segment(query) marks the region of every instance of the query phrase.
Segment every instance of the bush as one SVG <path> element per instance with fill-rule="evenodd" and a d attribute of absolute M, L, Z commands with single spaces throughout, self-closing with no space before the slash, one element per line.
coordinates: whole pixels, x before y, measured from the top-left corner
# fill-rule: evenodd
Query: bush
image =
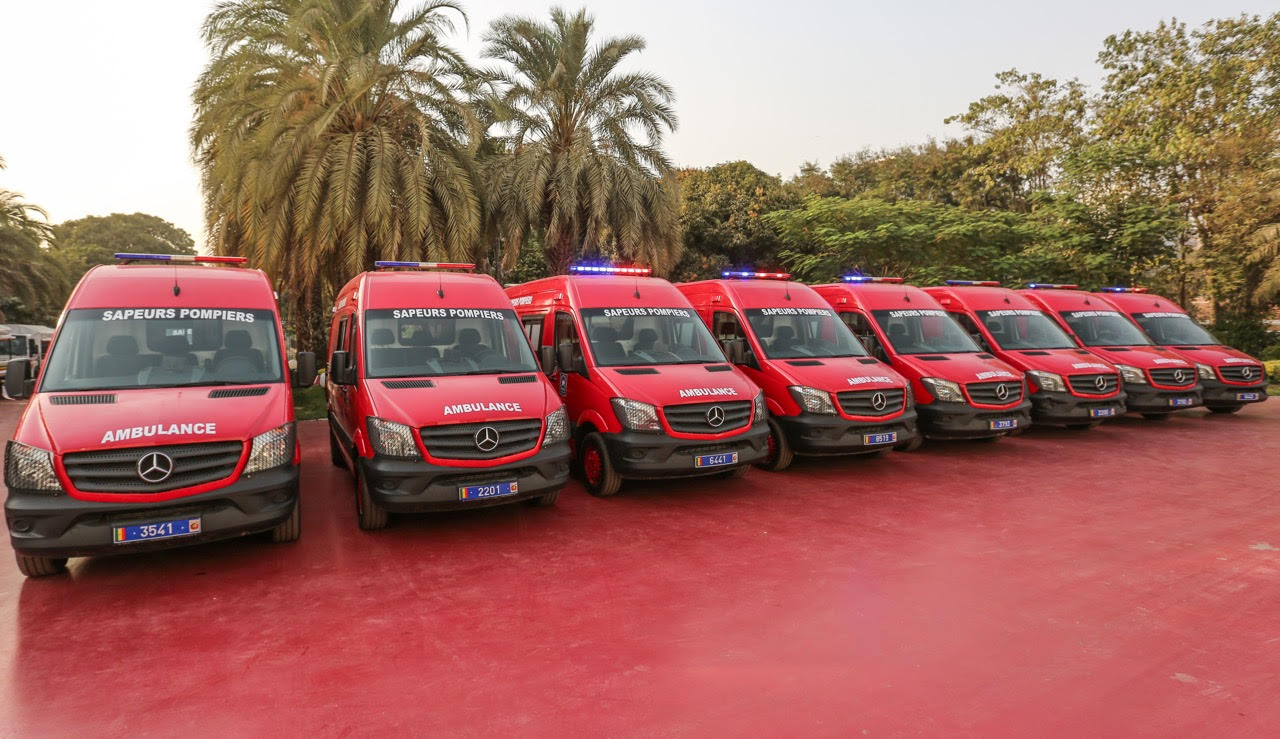
<path fill-rule="evenodd" d="M 1258 357 L 1268 350 L 1275 341 L 1275 337 L 1267 331 L 1267 327 L 1261 315 L 1222 315 L 1213 325 L 1211 329 L 1215 336 L 1225 344 Z"/>
<path fill-rule="evenodd" d="M 1280 383 L 1280 360 L 1265 361 L 1266 373 L 1272 383 Z"/>
<path fill-rule="evenodd" d="M 1269 361 L 1280 360 L 1280 342 L 1277 342 L 1263 349 L 1261 353 L 1257 356 L 1265 361 Z"/>

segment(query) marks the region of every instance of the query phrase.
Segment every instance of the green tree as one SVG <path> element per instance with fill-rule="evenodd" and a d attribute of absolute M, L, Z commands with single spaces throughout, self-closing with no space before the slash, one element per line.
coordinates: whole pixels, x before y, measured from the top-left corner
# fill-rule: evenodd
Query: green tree
<path fill-rule="evenodd" d="M 444 39 L 462 13 L 454 2 L 435 0 L 404 10 L 398 0 L 224 0 L 207 17 L 202 30 L 211 58 L 192 93 L 196 114 L 190 138 L 202 176 L 208 237 L 216 253 L 244 255 L 289 288 L 303 312 L 329 289 L 370 265 L 374 259 L 455 260 L 471 258 L 481 232 L 481 214 L 470 142 L 477 138 L 477 122 L 467 101 L 476 83 L 471 68 Z"/>
<path fill-rule="evenodd" d="M 686 169 L 679 173 L 681 200 L 680 216 L 685 250 L 674 276 L 681 281 L 716 277 L 727 267 L 748 265 L 763 269 L 780 267 L 777 256 L 781 243 L 775 231 L 764 219 L 766 213 L 799 205 L 799 200 L 788 192 L 779 178 L 762 171 L 745 161 L 723 163 L 706 169 Z"/>
<path fill-rule="evenodd" d="M 932 140 L 920 145 L 909 145 L 891 149 L 865 150 L 836 160 L 829 169 L 838 194 L 848 197 L 868 197 L 890 201 L 914 199 L 978 209 L 986 208 L 1009 209 L 1020 199 L 1020 180 L 1011 175 L 990 176 L 992 156 L 988 148 L 977 145 L 972 137 L 939 141 Z"/>
<path fill-rule="evenodd" d="M 801 165 L 797 174 L 786 183 L 786 188 L 793 197 L 800 199 L 811 197 L 830 197 L 839 194 L 835 181 L 816 161 L 806 161 Z"/>
<path fill-rule="evenodd" d="M 44 245 L 53 237 L 47 218 L 47 213 L 40 207 L 25 201 L 21 193 L 0 188 L 0 299 L 17 299 L 16 305 L 27 305 L 26 310 L 48 317 L 50 310 L 55 315 L 61 304 L 54 296 L 66 292 L 67 273 L 50 255 Z M 0 170 L 5 168 L 5 161 L 0 157 Z"/>
<path fill-rule="evenodd" d="M 194 240 L 186 231 L 157 216 L 141 213 L 125 214 L 115 213 L 107 216 L 89 216 L 64 222 L 53 227 L 52 255 L 63 264 L 70 275 L 76 279 L 92 266 L 114 263 L 114 254 L 120 252 L 196 255 Z"/>
<path fill-rule="evenodd" d="M 663 136 L 676 127 L 672 88 L 662 79 L 641 71 L 619 72 L 620 63 L 646 46 L 639 36 L 595 39 L 594 19 L 583 10 L 571 14 L 553 7 L 548 24 L 531 18 L 508 16 L 495 21 L 485 35 L 485 57 L 503 62 L 492 74 L 496 91 L 492 103 L 500 119 L 504 147 L 486 166 L 489 202 L 511 260 L 530 236 L 541 237 L 551 273 L 563 273 L 580 254 L 605 254 L 646 262 L 662 272 L 674 265 L 679 255 L 677 192 L 670 163 L 662 147 Z"/>

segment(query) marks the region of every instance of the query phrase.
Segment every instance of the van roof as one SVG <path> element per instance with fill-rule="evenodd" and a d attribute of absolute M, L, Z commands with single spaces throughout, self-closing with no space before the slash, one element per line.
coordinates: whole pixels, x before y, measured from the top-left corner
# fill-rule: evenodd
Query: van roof
<path fill-rule="evenodd" d="M 682 306 L 688 303 L 684 295 L 665 279 L 649 277 L 637 277 L 602 275 L 598 276 L 583 276 L 564 275 L 550 277 L 515 286 L 507 292 L 512 296 L 532 295 L 543 292 L 562 292 L 573 308 L 609 308 L 635 306 L 642 307 L 659 307 Z M 634 297 L 638 291 L 640 298 Z"/>
<path fill-rule="evenodd" d="M 159 307 L 198 307 L 233 306 L 242 308 L 275 310 L 276 305 L 273 289 L 262 271 L 254 269 L 198 266 L 156 262 L 148 264 L 114 265 L 98 265 L 86 272 L 69 299 L 67 309 L 114 308 L 134 306 Z M 179 295 L 174 294 L 175 283 L 180 288 Z"/>
<path fill-rule="evenodd" d="M 722 294 L 728 296 L 737 307 L 744 309 L 776 307 L 817 308 L 830 309 L 830 305 L 810 286 L 793 281 L 743 279 L 745 280 L 721 279 L 682 283 L 679 287 L 684 290 Z"/>
<path fill-rule="evenodd" d="M 1025 289 L 1018 292 L 1033 302 L 1040 303 L 1055 311 L 1073 311 L 1086 310 L 1117 311 L 1116 307 L 1106 298 L 1083 290 L 1059 289 Z"/>
<path fill-rule="evenodd" d="M 972 311 L 1000 310 L 1005 309 L 1028 310 L 1040 310 L 1040 307 L 1015 290 L 1009 288 L 984 286 L 932 286 L 924 289 L 945 306 L 955 304 Z"/>
<path fill-rule="evenodd" d="M 857 306 L 867 311 L 916 308 L 933 309 L 941 309 L 935 298 L 917 286 L 895 283 L 832 283 L 818 286 L 817 291 L 824 296 L 833 296 L 848 297 Z"/>
<path fill-rule="evenodd" d="M 357 299 L 362 310 L 436 306 L 445 307 L 509 307 L 509 301 L 499 284 L 490 275 L 441 271 L 379 271 L 364 272 L 354 277 L 338 292 L 337 300 L 349 296 L 358 289 Z M 437 295 L 437 289 L 444 289 L 444 298 Z"/>
<path fill-rule="evenodd" d="M 1131 313 L 1156 312 L 1168 312 L 1187 313 L 1185 309 L 1177 303 L 1162 296 L 1149 293 L 1107 293 L 1099 295 L 1123 311 Z"/>

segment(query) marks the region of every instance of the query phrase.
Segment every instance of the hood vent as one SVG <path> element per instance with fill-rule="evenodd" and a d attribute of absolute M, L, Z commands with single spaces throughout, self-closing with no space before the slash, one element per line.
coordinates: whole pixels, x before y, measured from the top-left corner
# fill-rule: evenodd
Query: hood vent
<path fill-rule="evenodd" d="M 115 404 L 117 397 L 115 394 L 98 394 L 94 395 L 62 395 L 50 397 L 49 402 L 53 405 L 84 405 L 107 404 Z"/>
<path fill-rule="evenodd" d="M 265 395 L 268 391 L 268 387 L 250 387 L 246 388 L 238 388 L 216 389 L 210 392 L 208 397 L 212 399 L 223 398 L 246 397 L 252 397 Z"/>
<path fill-rule="evenodd" d="M 403 380 L 391 380 L 383 382 L 383 386 L 388 389 L 418 389 L 435 387 L 435 383 L 431 380 L 427 379 L 407 379 Z"/>
<path fill-rule="evenodd" d="M 730 366 L 726 364 L 721 364 L 719 365 L 711 365 L 705 366 L 706 371 L 711 372 L 726 372 L 731 370 Z"/>
<path fill-rule="evenodd" d="M 803 360 L 791 360 L 786 363 L 792 366 L 821 366 L 823 362 L 813 359 L 805 359 Z"/>
<path fill-rule="evenodd" d="M 858 360 L 861 364 L 867 365 L 871 365 L 880 364 L 880 361 L 877 359 L 868 357 L 866 358 L 862 358 Z"/>
<path fill-rule="evenodd" d="M 1121 347 L 1115 346 L 1117 347 L 1103 347 L 1105 350 L 1113 352 L 1126 352 L 1131 351 L 1128 347 Z"/>
<path fill-rule="evenodd" d="M 1079 355 L 1086 356 L 1090 356 L 1091 352 L 1081 349 L 1076 349 L 1075 352 Z"/>
<path fill-rule="evenodd" d="M 924 361 L 948 361 L 948 357 L 939 355 L 926 355 L 924 356 L 918 356 L 915 358 Z"/>
<path fill-rule="evenodd" d="M 1048 356 L 1051 354 L 1049 352 L 1040 350 L 1027 350 L 1021 352 L 1022 355 L 1027 356 Z"/>
<path fill-rule="evenodd" d="M 981 353 L 976 355 L 977 358 L 982 359 L 993 359 L 994 356 L 988 353 Z"/>
<path fill-rule="evenodd" d="M 536 382 L 536 375 L 502 375 L 498 377 L 498 382 L 501 384 L 514 384 L 531 383 Z"/>
<path fill-rule="evenodd" d="M 1189 346 L 1180 346 L 1175 348 L 1181 351 L 1194 350 L 1199 350 L 1207 347 Z"/>
<path fill-rule="evenodd" d="M 623 368 L 615 370 L 619 375 L 644 375 L 659 374 L 657 369 L 646 367 L 639 368 Z"/>

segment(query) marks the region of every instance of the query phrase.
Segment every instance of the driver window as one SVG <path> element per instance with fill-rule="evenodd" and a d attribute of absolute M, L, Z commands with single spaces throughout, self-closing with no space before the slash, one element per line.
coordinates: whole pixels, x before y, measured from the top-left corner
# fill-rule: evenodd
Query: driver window
<path fill-rule="evenodd" d="M 565 344 L 573 346 L 573 355 L 576 362 L 583 357 L 581 345 L 573 318 L 569 313 L 559 311 L 556 315 L 554 336 L 556 349 Z"/>
<path fill-rule="evenodd" d="M 839 313 L 840 318 L 859 340 L 871 355 L 883 361 L 888 361 L 888 357 L 875 333 L 868 318 L 859 313 L 850 311 L 844 311 Z"/>
<path fill-rule="evenodd" d="M 545 321 L 545 314 L 527 316 L 522 319 L 522 327 L 525 335 L 530 345 L 536 352 L 541 345 L 542 339 L 543 325 Z"/>
<path fill-rule="evenodd" d="M 989 343 L 976 323 L 970 315 L 966 313 L 951 313 L 951 315 L 980 347 L 985 351 L 991 352 L 991 348 Z"/>
<path fill-rule="evenodd" d="M 713 317 L 712 333 L 718 341 L 746 338 L 745 330 L 735 314 L 728 312 L 714 312 Z"/>

